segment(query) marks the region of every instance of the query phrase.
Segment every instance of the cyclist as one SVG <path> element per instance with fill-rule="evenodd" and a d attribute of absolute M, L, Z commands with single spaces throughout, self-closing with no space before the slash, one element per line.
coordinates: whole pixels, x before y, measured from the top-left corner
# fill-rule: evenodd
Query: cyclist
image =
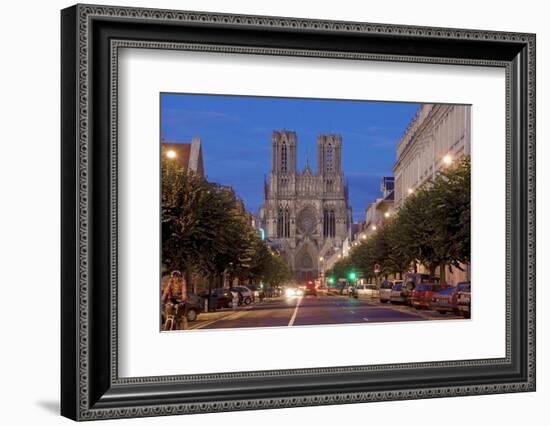
<path fill-rule="evenodd" d="M 163 292 L 161 300 L 164 307 L 166 321 L 172 315 L 177 329 L 187 329 L 187 317 L 185 314 L 185 303 L 187 299 L 187 287 L 186 282 L 180 271 L 175 270 L 171 274 L 170 278 L 166 287 Z M 181 322 L 181 328 L 179 326 Z"/>

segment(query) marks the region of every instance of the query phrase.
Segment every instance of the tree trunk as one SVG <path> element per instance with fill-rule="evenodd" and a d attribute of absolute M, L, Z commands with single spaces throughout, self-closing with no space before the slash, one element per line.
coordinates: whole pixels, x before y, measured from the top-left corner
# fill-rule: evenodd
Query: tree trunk
<path fill-rule="evenodd" d="M 195 292 L 195 291 L 192 287 L 192 277 L 190 272 L 188 271 L 190 270 L 185 269 L 184 272 L 184 277 L 186 285 L 186 289 L 187 293 L 191 292 Z"/>
<path fill-rule="evenodd" d="M 441 264 L 440 267 L 440 281 L 441 283 L 446 282 L 446 266 L 445 264 Z"/>

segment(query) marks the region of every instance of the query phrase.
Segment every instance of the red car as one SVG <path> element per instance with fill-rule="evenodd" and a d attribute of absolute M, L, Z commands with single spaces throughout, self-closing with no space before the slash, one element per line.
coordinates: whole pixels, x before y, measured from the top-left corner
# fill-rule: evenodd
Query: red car
<path fill-rule="evenodd" d="M 315 283 L 312 281 L 308 281 L 306 284 L 305 288 L 304 295 L 310 295 L 317 296 L 317 291 Z"/>
<path fill-rule="evenodd" d="M 434 294 L 440 291 L 444 286 L 437 284 L 425 283 L 421 283 L 416 286 L 412 293 L 411 298 L 411 305 L 417 309 L 429 309 L 431 305 Z"/>

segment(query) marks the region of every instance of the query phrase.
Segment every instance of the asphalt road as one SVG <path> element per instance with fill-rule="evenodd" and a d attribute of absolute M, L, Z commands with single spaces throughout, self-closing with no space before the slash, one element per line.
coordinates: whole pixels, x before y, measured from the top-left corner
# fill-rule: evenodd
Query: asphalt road
<path fill-rule="evenodd" d="M 431 311 L 418 311 L 410 307 L 380 303 L 376 300 L 370 300 L 356 299 L 343 296 L 307 296 L 303 297 L 269 299 L 235 311 L 220 311 L 213 314 L 201 314 L 197 321 L 189 324 L 191 329 L 207 329 L 273 327 L 311 325 L 365 323 L 407 321 L 417 321 L 435 319 L 455 319 L 462 318 L 449 314 L 444 315 Z"/>

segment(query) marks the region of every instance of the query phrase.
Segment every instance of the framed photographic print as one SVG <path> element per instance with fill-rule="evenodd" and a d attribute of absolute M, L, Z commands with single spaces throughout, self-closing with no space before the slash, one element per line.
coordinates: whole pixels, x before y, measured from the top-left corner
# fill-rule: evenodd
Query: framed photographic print
<path fill-rule="evenodd" d="M 84 5 L 77 5 L 61 11 L 62 42 L 62 415 L 75 420 L 133 417 L 527 391 L 535 391 L 535 36 L 531 34 Z"/>

